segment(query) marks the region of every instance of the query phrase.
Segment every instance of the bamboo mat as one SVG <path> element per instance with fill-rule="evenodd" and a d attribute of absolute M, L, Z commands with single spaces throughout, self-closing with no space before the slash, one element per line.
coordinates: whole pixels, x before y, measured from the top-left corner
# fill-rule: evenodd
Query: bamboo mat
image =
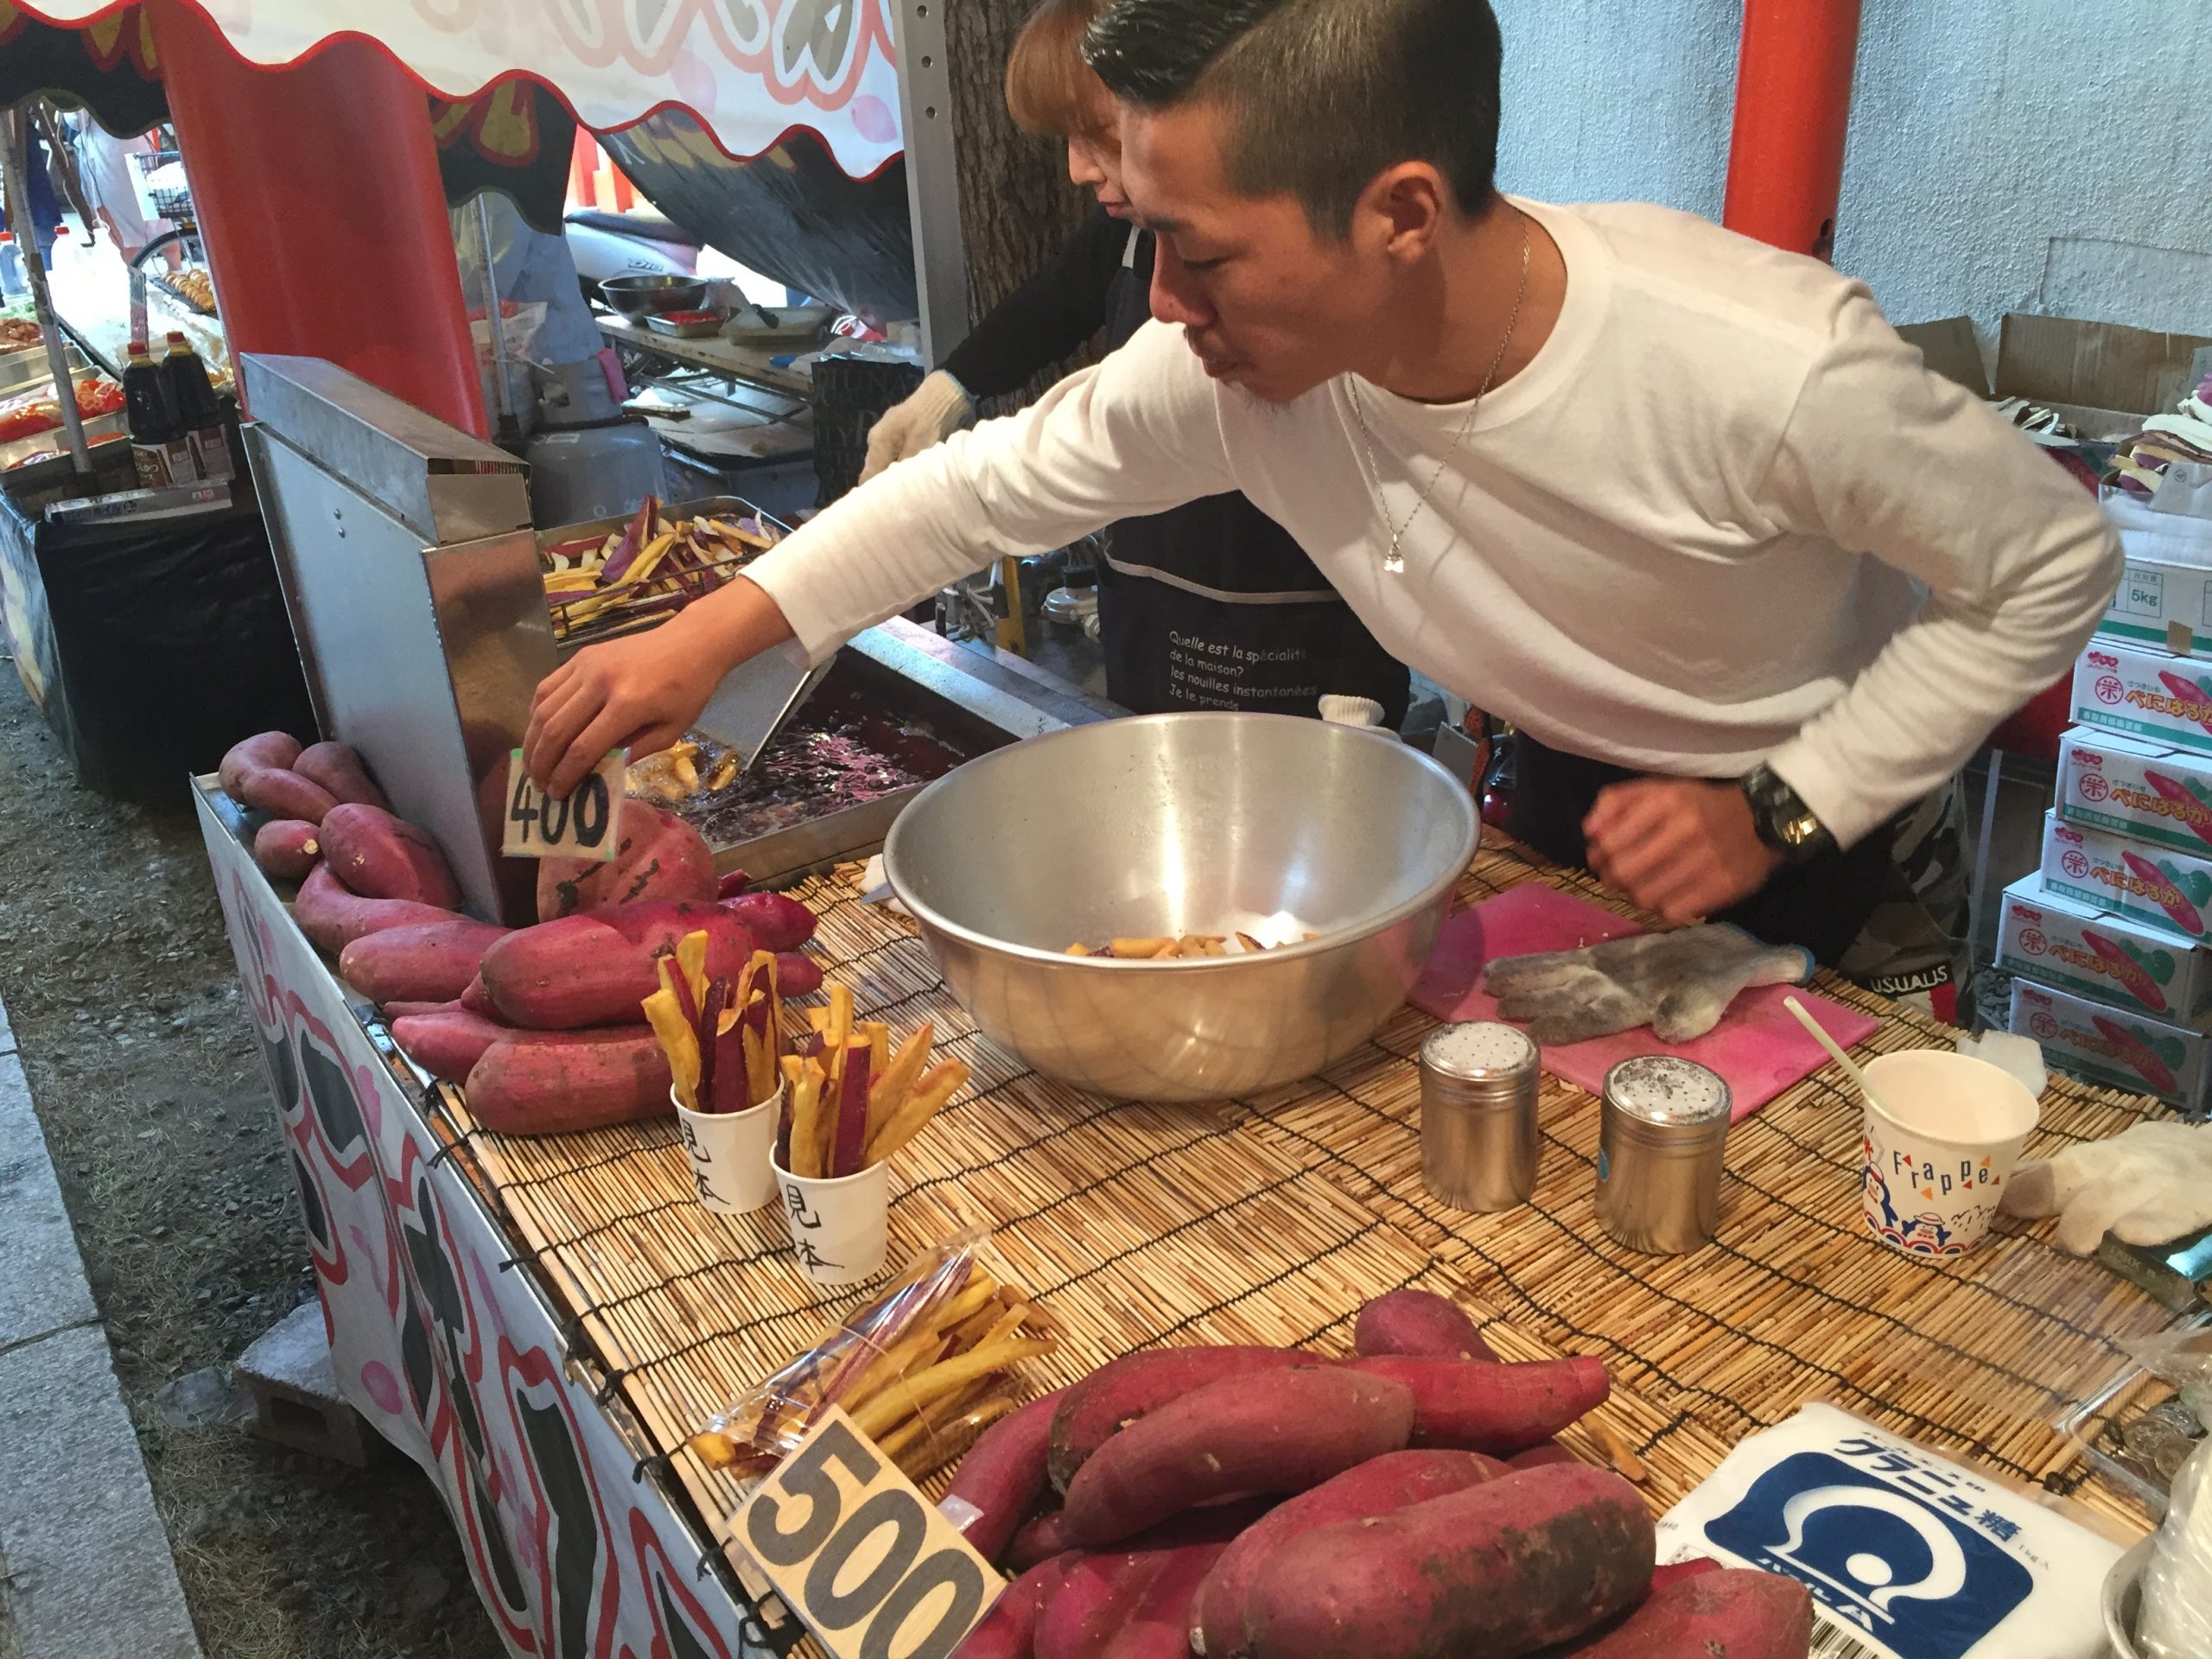
<path fill-rule="evenodd" d="M 1532 1205 L 1487 1217 L 1444 1209 L 1420 1182 L 1414 1049 L 1432 1021 L 1410 1009 L 1325 1077 L 1217 1106 L 1111 1105 L 1041 1077 L 976 1035 L 907 924 L 825 878 L 796 892 L 822 918 L 814 950 L 868 1014 L 903 1028 L 933 1019 L 943 1046 L 974 1066 L 972 1084 L 897 1161 L 892 1211 L 893 1263 L 964 1226 L 988 1224 L 1006 1266 L 1067 1324 L 1068 1341 L 1033 1377 L 1051 1387 L 1134 1347 L 1185 1341 L 1300 1344 L 1342 1352 L 1361 1303 L 1399 1285 L 1433 1288 L 1463 1302 L 1507 1357 L 1596 1352 L 1607 1359 L 1617 1385 L 1596 1428 L 1645 1465 L 1647 1495 L 1662 1510 L 1704 1477 L 1738 1439 L 1822 1398 L 2021 1480 L 2039 1480 L 2141 1526 L 2124 1496 L 2082 1477 L 2051 1420 L 2122 1368 L 2116 1338 L 2164 1327 L 2170 1317 L 2148 1298 L 2015 1226 L 1959 1264 L 1927 1266 L 1876 1246 L 1859 1220 L 1858 1109 L 1828 1067 L 1732 1131 L 1719 1243 L 1689 1257 L 1643 1257 L 1612 1243 L 1592 1218 L 1597 1103 L 1582 1090 L 1546 1079 L 1540 1183 Z M 730 1218 L 701 1210 L 672 1124 L 655 1123 L 537 1141 L 477 1130 L 455 1090 L 442 1106 L 471 1173 L 550 1287 L 649 1461 L 664 1460 L 718 1541 L 741 1493 L 734 1481 L 701 1465 L 682 1444 L 710 1414 L 819 1335 L 866 1292 L 819 1293 L 798 1272 L 775 1209 Z M 2114 1132 L 2156 1105 L 2057 1080 L 2030 1155 Z M 1606 902 L 1586 878 L 1545 868 L 1508 842 L 1481 853 L 1459 889 L 1465 904 L 1535 879 Z M 1887 1020 L 1861 1052 L 1949 1045 L 1947 1030 L 1827 977 L 1819 988 Z"/>

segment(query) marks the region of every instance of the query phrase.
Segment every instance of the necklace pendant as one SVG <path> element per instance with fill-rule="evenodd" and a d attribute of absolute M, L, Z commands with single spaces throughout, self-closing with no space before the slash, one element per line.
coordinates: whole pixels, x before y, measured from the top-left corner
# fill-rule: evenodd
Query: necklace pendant
<path fill-rule="evenodd" d="M 1389 574 L 1402 575 L 1405 569 L 1405 560 L 1398 547 L 1394 543 L 1385 555 L 1382 563 L 1383 570 Z"/>

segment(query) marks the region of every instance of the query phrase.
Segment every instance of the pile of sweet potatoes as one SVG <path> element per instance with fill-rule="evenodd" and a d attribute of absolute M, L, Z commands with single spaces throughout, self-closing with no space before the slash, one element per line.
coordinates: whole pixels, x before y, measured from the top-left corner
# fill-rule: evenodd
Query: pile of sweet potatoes
<path fill-rule="evenodd" d="M 1509 1365 L 1495 1359 L 1465 1313 L 1443 1298 L 1403 1290 L 1370 1305 L 1359 1319 L 1353 1358 L 1262 1347 L 1183 1348 L 1131 1354 L 994 1425 L 963 1459 L 946 1500 L 976 1548 L 1020 1574 L 958 1651 L 958 1659 L 1316 1659 L 1357 1653 L 1372 1659 L 1805 1659 L 1812 1639 L 1809 1598 L 1795 1581 L 1704 1562 L 1656 1568 L 1654 1522 L 1643 1499 L 1625 1479 L 1567 1458 L 1551 1438 L 1606 1397 L 1606 1374 L 1594 1358 Z"/>
<path fill-rule="evenodd" d="M 673 814 L 635 799 L 624 802 L 616 859 L 588 866 L 545 860 L 539 885 L 539 925 L 512 931 L 461 914 L 459 888 L 438 848 L 422 830 L 393 816 L 355 753 L 340 743 L 302 746 L 285 734 L 270 732 L 241 742 L 224 758 L 219 779 L 234 799 L 273 817 L 256 832 L 255 857 L 270 875 L 300 881 L 293 913 L 309 941 L 337 957 L 341 977 L 382 1008 L 400 1048 L 432 1076 L 466 1086 L 472 1116 L 501 1133 L 550 1134 L 596 1128 L 669 1112 L 670 1068 L 639 1006 L 658 986 L 658 963 L 689 932 L 709 935 L 709 973 L 735 976 L 757 947 L 779 952 L 782 994 L 798 997 L 820 988 L 819 966 L 798 950 L 815 932 L 814 915 L 783 893 L 744 892 L 744 876 L 716 880 L 711 854 L 696 831 Z"/>

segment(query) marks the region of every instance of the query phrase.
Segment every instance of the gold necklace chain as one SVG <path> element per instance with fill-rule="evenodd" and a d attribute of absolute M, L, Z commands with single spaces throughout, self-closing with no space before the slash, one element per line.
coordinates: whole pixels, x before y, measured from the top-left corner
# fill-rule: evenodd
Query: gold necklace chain
<path fill-rule="evenodd" d="M 1403 522 L 1392 528 L 1388 501 L 1384 495 L 1372 436 L 1361 404 L 1357 377 L 1346 379 L 1347 397 L 1360 434 L 1367 475 L 1390 537 L 1382 564 L 1387 574 L 1402 574 L 1405 567 L 1401 542 L 1428 500 L 1446 467 L 1461 448 L 1511 344 L 1526 295 L 1531 260 L 1531 239 L 1528 215 L 1522 213 L 1521 276 L 1505 332 L 1478 390 L 1448 448 Z"/>

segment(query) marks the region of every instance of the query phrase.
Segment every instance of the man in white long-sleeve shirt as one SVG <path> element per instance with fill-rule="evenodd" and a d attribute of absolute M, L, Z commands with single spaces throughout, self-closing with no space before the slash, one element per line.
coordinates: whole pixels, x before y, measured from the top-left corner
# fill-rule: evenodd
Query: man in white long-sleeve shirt
<path fill-rule="evenodd" d="M 2061 673 L 2092 630 L 2119 577 L 2119 545 L 2093 501 L 2010 428 L 1922 365 L 1856 282 L 1674 212 L 1648 206 L 1554 207 L 1494 192 L 1499 37 L 1484 0 L 1119 0 L 1091 31 L 1089 56 L 1122 105 L 1125 192 L 1160 241 L 1150 327 L 1015 418 L 984 423 L 849 494 L 719 594 L 651 634 L 583 652 L 540 689 L 526 753 L 532 773 L 562 793 L 608 747 L 674 741 L 730 665 L 790 639 L 810 658 L 993 557 L 1058 546 L 1111 520 L 1238 488 L 1289 529 L 1389 651 L 1523 732 L 1514 827 L 1673 918 L 1724 912 L 1764 935 L 1840 956 L 1879 894 L 1888 822 L 1945 780 L 1996 722 Z"/>

